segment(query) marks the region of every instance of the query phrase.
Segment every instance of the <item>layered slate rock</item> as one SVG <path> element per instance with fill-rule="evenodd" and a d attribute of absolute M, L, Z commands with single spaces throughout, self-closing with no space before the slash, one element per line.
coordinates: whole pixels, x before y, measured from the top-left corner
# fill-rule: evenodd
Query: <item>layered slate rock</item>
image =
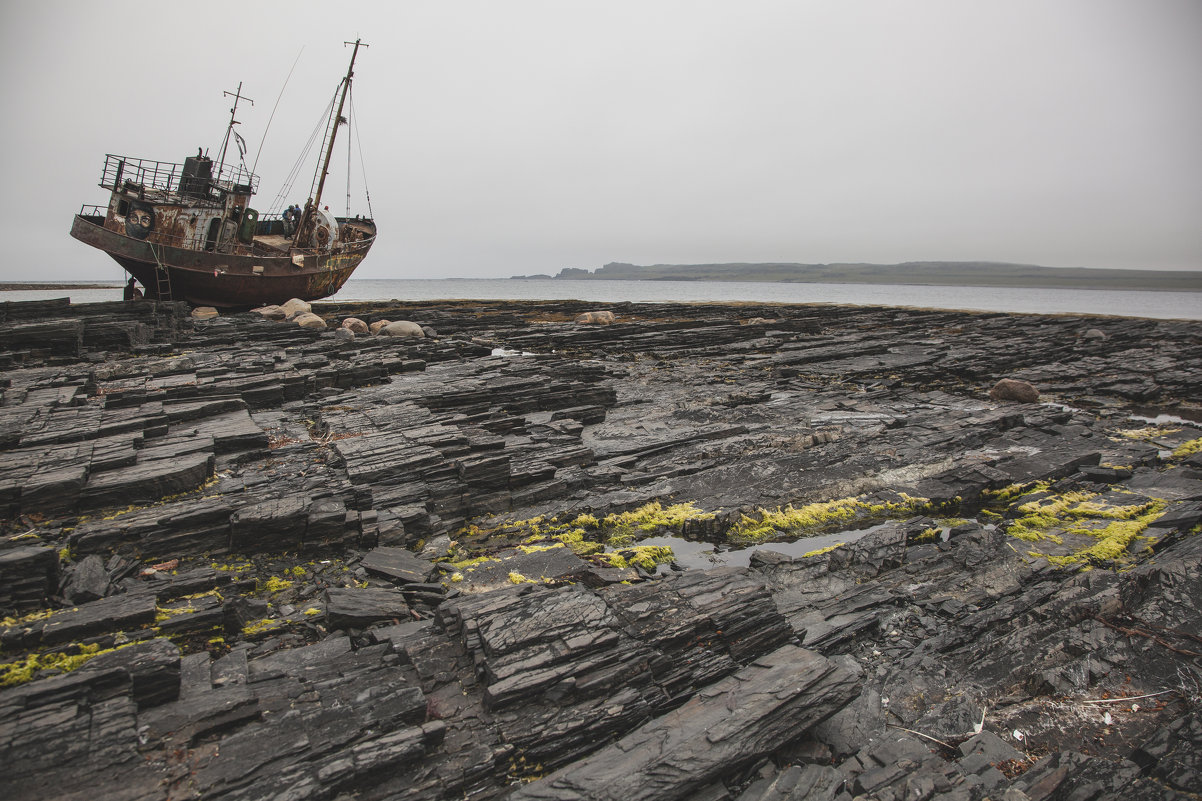
<path fill-rule="evenodd" d="M 430 578 L 433 571 L 430 562 L 420 558 L 408 550 L 392 547 L 378 547 L 366 553 L 360 563 L 365 570 L 372 574 L 386 579 L 395 584 L 423 584 Z"/>
<path fill-rule="evenodd" d="M 127 594 L 99 600 L 57 612 L 47 619 L 41 630 L 41 641 L 47 645 L 59 644 L 82 639 L 101 632 L 135 629 L 154 621 L 157 613 L 156 600 L 154 594 Z"/>
<path fill-rule="evenodd" d="M 65 337 L 40 349 L 20 330 L 0 356 L 0 683 L 0 794 L 7 798 L 333 798 L 680 797 L 758 801 L 773 798 L 1160 798 L 1197 787 L 1197 608 L 1202 596 L 1200 428 L 1189 423 L 1202 390 L 1202 340 L 1197 323 L 829 306 L 617 304 L 611 326 L 574 326 L 579 302 L 387 303 L 316 306 L 325 322 L 415 320 L 425 338 L 347 337 L 239 314 L 167 325 L 168 314 L 50 304 L 15 312 L 3 325 L 54 322 Z M 1047 403 L 996 402 L 987 391 L 1003 377 L 1030 382 Z"/>
<path fill-rule="evenodd" d="M 726 772 L 768 754 L 836 711 L 858 692 L 857 677 L 815 653 L 787 645 L 703 691 L 681 707 L 635 731 L 600 752 L 529 785 L 509 797 L 516 799 L 687 799 Z"/>
<path fill-rule="evenodd" d="M 377 588 L 354 589 L 348 588 L 332 588 L 326 592 L 326 614 L 331 625 L 337 628 L 360 628 L 379 621 L 389 620 L 394 621 L 408 619 L 409 611 L 404 594 L 396 590 Z"/>
<path fill-rule="evenodd" d="M 54 549 L 40 546 L 20 546 L 0 551 L 0 607 L 25 612 L 44 608 L 57 588 L 59 571 L 59 555 Z"/>

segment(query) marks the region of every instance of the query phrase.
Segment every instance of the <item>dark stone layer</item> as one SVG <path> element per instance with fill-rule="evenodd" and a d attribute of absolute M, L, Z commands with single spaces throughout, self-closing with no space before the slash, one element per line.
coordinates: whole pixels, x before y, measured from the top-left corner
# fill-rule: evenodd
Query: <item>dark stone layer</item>
<path fill-rule="evenodd" d="M 199 321 L 172 305 L 6 304 L 0 324 L 0 585 L 0 796 L 7 798 L 400 798 L 960 799 L 1186 798 L 1198 788 L 1202 575 L 1202 429 L 1202 323 L 832 306 L 613 304 L 611 325 L 573 323 L 596 305 L 567 301 L 318 304 L 325 317 L 418 322 L 427 338 L 336 336 L 244 314 Z M 999 401 L 988 394 L 1001 378 L 1029 382 L 1042 403 Z M 659 565 L 641 543 L 676 549 Z"/>

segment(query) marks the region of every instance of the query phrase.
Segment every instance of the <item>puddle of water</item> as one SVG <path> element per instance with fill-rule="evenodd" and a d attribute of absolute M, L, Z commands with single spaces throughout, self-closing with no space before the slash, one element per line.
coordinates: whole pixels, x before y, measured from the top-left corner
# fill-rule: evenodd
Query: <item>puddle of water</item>
<path fill-rule="evenodd" d="M 1190 408 L 1165 409 L 1160 407 L 1144 407 L 1137 406 L 1128 408 L 1128 418 L 1134 421 L 1156 425 L 1197 425 L 1202 424 L 1202 410 L 1197 410 Z M 1076 413 L 1084 410 L 1059 402 L 1044 402 L 1040 404 Z"/>
<path fill-rule="evenodd" d="M 1189 419 L 1166 413 L 1162 413 L 1152 417 L 1136 414 L 1132 414 L 1129 419 L 1145 423 L 1156 425 L 1181 425 L 1196 426 L 1202 421 Z"/>
<path fill-rule="evenodd" d="M 720 566 L 748 567 L 751 554 L 758 550 L 768 550 L 795 557 L 834 545 L 851 543 L 891 523 L 884 523 L 867 528 L 801 538 L 790 542 L 773 542 L 744 547 L 732 547 L 706 542 L 692 541 L 670 536 L 659 536 L 638 541 L 636 545 L 657 546 L 670 546 L 673 550 L 676 564 L 688 569 L 707 569 Z"/>
<path fill-rule="evenodd" d="M 1130 410 L 1131 418 L 1157 424 L 1173 424 L 1196 425 L 1202 422 L 1202 409 L 1193 406 L 1177 407 L 1149 406 L 1132 406 Z"/>

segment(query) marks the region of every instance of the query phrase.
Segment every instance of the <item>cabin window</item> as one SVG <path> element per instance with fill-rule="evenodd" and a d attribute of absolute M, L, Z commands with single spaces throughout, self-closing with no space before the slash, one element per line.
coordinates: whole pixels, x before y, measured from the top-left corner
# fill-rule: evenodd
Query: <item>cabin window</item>
<path fill-rule="evenodd" d="M 129 204 L 127 200 L 123 199 L 119 199 L 117 205 L 116 214 L 123 217 L 127 215 L 129 210 Z"/>

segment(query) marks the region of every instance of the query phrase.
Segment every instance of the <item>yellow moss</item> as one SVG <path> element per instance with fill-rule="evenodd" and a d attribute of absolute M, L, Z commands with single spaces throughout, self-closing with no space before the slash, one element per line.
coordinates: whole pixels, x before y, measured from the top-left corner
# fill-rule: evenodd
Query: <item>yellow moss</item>
<path fill-rule="evenodd" d="M 513 584 L 536 583 L 533 579 L 528 578 L 520 573 L 512 570 L 508 575 L 509 582 Z"/>
<path fill-rule="evenodd" d="M 1111 438 L 1117 441 L 1123 439 L 1145 441 L 1165 436 L 1169 434 L 1175 433 L 1181 429 L 1167 426 L 1151 426 L 1135 429 L 1116 430 Z"/>
<path fill-rule="evenodd" d="M 455 571 L 450 577 L 450 581 L 454 583 L 460 582 L 464 580 L 464 576 L 461 572 Z"/>
<path fill-rule="evenodd" d="M 792 506 L 757 512 L 758 517 L 744 515 L 727 533 L 728 540 L 738 543 L 753 543 L 780 536 L 802 537 L 812 535 L 858 519 L 903 516 L 926 510 L 931 507 L 929 499 L 912 497 L 902 494 L 899 501 L 888 501 L 870 504 L 857 497 L 848 497 L 829 501 L 812 503 L 798 508 Z"/>
<path fill-rule="evenodd" d="M 942 532 L 939 528 L 928 528 L 913 538 L 913 542 L 918 543 L 927 543 L 936 541 L 941 536 Z"/>
<path fill-rule="evenodd" d="M 671 546 L 634 546 L 629 548 L 625 548 L 618 552 L 606 552 L 594 554 L 594 558 L 609 567 L 616 568 L 638 567 L 650 572 L 654 571 L 659 564 L 668 563 L 676 559 Z"/>
<path fill-rule="evenodd" d="M 600 525 L 599 520 L 594 516 L 590 514 L 582 514 L 573 519 L 569 525 L 573 527 L 588 528 L 597 529 Z"/>
<path fill-rule="evenodd" d="M 30 531 L 8 537 L 6 541 L 13 542 L 23 541 L 29 539 L 40 539 L 40 535 L 35 531 Z"/>
<path fill-rule="evenodd" d="M 68 672 L 76 669 L 97 656 L 114 651 L 132 644 L 128 643 L 116 647 L 102 650 L 98 644 L 84 645 L 78 646 L 78 653 L 70 654 L 62 652 L 54 652 L 38 654 L 31 654 L 22 659 L 13 662 L 0 664 L 0 687 L 14 686 L 28 682 L 41 670 L 52 669 Z"/>
<path fill-rule="evenodd" d="M 55 611 L 49 609 L 31 613 L 18 617 L 6 617 L 0 620 L 0 628 L 10 628 L 24 626 L 37 621 L 49 618 Z"/>
<path fill-rule="evenodd" d="M 322 613 L 321 609 L 317 607 L 309 607 L 304 610 L 304 614 L 307 616 L 313 616 L 318 615 Z"/>
<path fill-rule="evenodd" d="M 583 542 L 586 533 L 583 528 L 576 527 L 554 534 L 552 539 L 559 541 L 570 547 L 574 544 Z"/>
<path fill-rule="evenodd" d="M 637 535 L 648 535 L 660 529 L 681 530 L 685 522 L 692 520 L 706 520 L 714 518 L 713 514 L 700 511 L 690 502 L 663 507 L 660 502 L 656 501 L 630 511 L 607 515 L 598 525 L 599 532 L 610 545 L 616 547 L 633 542 Z"/>
<path fill-rule="evenodd" d="M 522 545 L 518 547 L 522 552 L 528 554 L 552 550 L 565 547 L 564 542 L 557 542 L 553 544 L 538 546 L 540 545 Z"/>
<path fill-rule="evenodd" d="M 228 564 L 224 564 L 213 562 L 209 565 L 212 569 L 225 572 L 242 572 L 250 570 L 254 567 L 252 563 Z"/>
<path fill-rule="evenodd" d="M 481 556 L 475 558 L 452 562 L 452 566 L 458 571 L 469 570 L 483 563 L 495 561 L 500 561 L 495 558 L 487 556 Z"/>
<path fill-rule="evenodd" d="M 189 606 L 181 607 L 158 607 L 157 610 L 155 620 L 156 623 L 161 623 L 173 617 L 188 613 L 195 612 L 196 608 Z"/>
<path fill-rule="evenodd" d="M 986 490 L 981 493 L 981 497 L 987 502 L 1004 503 L 1026 494 L 1046 491 L 1050 484 L 1041 481 L 1022 484 L 1013 484 L 998 490 Z"/>
<path fill-rule="evenodd" d="M 603 551 L 605 546 L 601 543 L 585 540 L 585 529 L 576 527 L 555 535 L 551 538 L 562 543 L 579 556 L 586 556 Z"/>
<path fill-rule="evenodd" d="M 128 505 L 130 506 L 115 510 L 101 517 L 102 520 L 106 521 L 110 521 L 134 511 L 142 507 L 140 507 L 133 505 Z"/>
<path fill-rule="evenodd" d="M 307 575 L 307 571 L 303 566 L 297 565 L 292 568 L 290 572 L 295 576 L 299 578 L 303 578 Z"/>
<path fill-rule="evenodd" d="M 825 554 L 845 545 L 845 543 L 836 543 L 836 544 L 822 548 L 807 552 L 801 555 L 804 558 L 810 558 Z"/>
<path fill-rule="evenodd" d="M 1018 506 L 1015 510 L 1021 514 L 1011 521 L 1005 530 L 1009 535 L 1028 542 L 1037 541 L 1049 536 L 1049 531 L 1057 526 L 1070 512 L 1072 508 L 1089 502 L 1097 494 L 1086 492 L 1070 492 L 1059 496 L 1051 496 L 1027 502 Z"/>
<path fill-rule="evenodd" d="M 511 537 L 521 537 L 520 549 L 527 553 L 550 548 L 566 546 L 578 555 L 588 556 L 605 550 L 605 543 L 618 547 L 633 542 L 636 537 L 664 528 L 678 530 L 689 520 L 713 518 L 712 513 L 701 512 L 690 503 L 677 504 L 666 507 L 656 501 L 634 510 L 610 515 L 600 520 L 592 514 L 581 514 L 564 523 L 556 517 L 539 516 L 531 519 L 510 522 L 497 529 L 482 532 L 476 525 L 469 525 L 460 532 L 461 538 L 498 533 Z M 451 562 L 456 569 L 468 569 L 490 557 L 478 557 Z"/>
<path fill-rule="evenodd" d="M 273 576 L 259 582 L 258 590 L 261 592 L 272 593 L 277 593 L 292 587 L 294 582 Z"/>
<path fill-rule="evenodd" d="M 1198 438 L 1186 442 L 1174 449 L 1172 456 L 1173 459 L 1183 459 L 1197 453 L 1202 452 L 1202 438 Z"/>
<path fill-rule="evenodd" d="M 280 628 L 283 624 L 282 619 L 268 618 L 263 618 L 252 622 L 243 627 L 242 633 L 248 636 L 271 631 Z"/>
<path fill-rule="evenodd" d="M 1131 547 L 1151 524 L 1163 514 L 1166 503 L 1159 499 L 1150 499 L 1130 504 L 1109 504 L 1093 500 L 1099 496 L 1095 493 L 1071 492 L 1026 503 L 1017 508 L 1024 515 L 1011 521 L 1005 530 L 1008 535 L 1030 542 L 1046 539 L 1063 545 L 1065 537 L 1088 538 L 1094 541 L 1092 545 L 1078 548 L 1069 554 L 1049 555 L 1032 551 L 1032 555 L 1045 558 L 1052 564 L 1062 566 L 1121 561 L 1130 554 Z"/>

